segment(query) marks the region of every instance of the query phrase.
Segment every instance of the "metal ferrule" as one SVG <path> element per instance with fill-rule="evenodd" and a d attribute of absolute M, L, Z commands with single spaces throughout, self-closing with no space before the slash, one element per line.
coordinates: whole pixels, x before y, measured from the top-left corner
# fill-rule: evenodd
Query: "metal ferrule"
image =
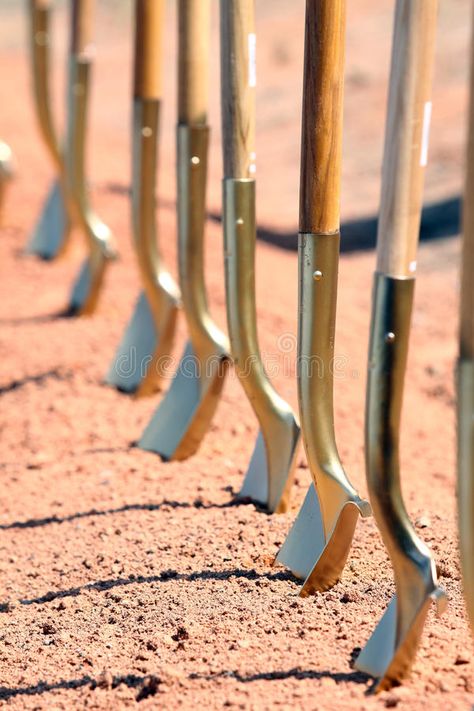
<path fill-rule="evenodd" d="M 156 193 L 157 151 L 159 128 L 160 100 L 135 98 L 133 106 L 133 138 L 132 199 L 132 222 L 135 247 L 143 288 L 145 292 L 156 324 L 161 327 L 167 309 L 176 307 L 180 297 L 174 281 L 166 270 L 162 267 L 157 237 L 156 222 Z"/>
<path fill-rule="evenodd" d="M 63 174 L 63 163 L 61 151 L 52 116 L 49 89 L 50 43 L 50 36 L 49 32 L 51 11 L 49 7 L 39 7 L 37 3 L 31 2 L 31 51 L 33 84 L 36 112 L 43 138 L 48 148 L 52 158 L 59 172 Z"/>
<path fill-rule="evenodd" d="M 342 508 L 349 502 L 353 502 L 364 516 L 371 514 L 367 501 L 362 500 L 348 479 L 340 460 L 335 439 L 333 401 L 333 381 L 337 363 L 334 350 L 338 271 L 340 238 L 338 233 L 324 234 L 303 233 L 299 235 L 299 290 L 298 369 L 298 389 L 302 434 L 311 474 L 317 490 L 326 540 L 330 539 Z"/>
<path fill-rule="evenodd" d="M 204 276 L 204 232 L 206 216 L 206 194 L 209 136 L 209 127 L 204 125 L 195 126 L 177 125 L 177 180 L 178 202 L 178 237 L 179 279 L 182 301 L 194 354 L 203 361 L 217 353 L 226 354 L 229 348 L 226 337 L 217 326 L 209 313 Z"/>
<path fill-rule="evenodd" d="M 282 469 L 283 454 L 279 447 L 287 446 L 290 431 L 296 445 L 299 435 L 299 428 L 290 406 L 275 391 L 266 374 L 259 349 L 257 331 L 255 289 L 255 256 L 256 234 L 255 207 L 255 179 L 224 179 L 223 184 L 225 269 L 226 285 L 227 319 L 232 358 L 239 378 L 259 421 L 266 448 L 270 509 L 283 493 L 274 491 L 281 483 L 281 476 L 274 473 Z"/>
<path fill-rule="evenodd" d="M 464 594 L 468 613 L 474 632 L 474 360 L 462 359 L 458 362 L 457 377 L 458 409 L 458 493 L 459 532 Z"/>
<path fill-rule="evenodd" d="M 68 95 L 68 119 L 65 157 L 66 165 L 66 179 L 68 198 L 77 222 L 83 229 L 87 239 L 92 260 L 98 262 L 106 258 L 111 258 L 116 255 L 111 244 L 111 233 L 109 229 L 92 210 L 90 206 L 86 182 L 85 167 L 85 151 L 89 89 L 89 83 L 91 65 L 89 60 L 72 55 L 69 60 Z"/>
<path fill-rule="evenodd" d="M 437 581 L 434 561 L 428 548 L 418 537 L 409 519 L 404 503 L 401 490 L 399 452 L 399 433 L 415 280 L 411 278 L 396 278 L 376 273 L 373 300 L 366 408 L 366 463 L 367 479 L 371 502 L 375 518 L 393 565 L 397 596 L 397 624 L 395 649 L 404 640 L 425 601 L 437 591 Z"/>

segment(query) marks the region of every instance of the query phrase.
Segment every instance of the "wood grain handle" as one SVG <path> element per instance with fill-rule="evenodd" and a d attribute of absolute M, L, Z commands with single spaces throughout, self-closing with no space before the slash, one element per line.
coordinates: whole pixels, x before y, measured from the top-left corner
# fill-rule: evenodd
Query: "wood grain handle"
<path fill-rule="evenodd" d="M 438 0 L 397 0 L 396 4 L 386 133 L 382 177 L 382 191 L 377 242 L 377 271 L 394 277 L 413 276 L 416 268 L 416 259 L 420 225 L 425 166 L 427 162 L 429 134 L 431 115 L 431 96 Z"/>
<path fill-rule="evenodd" d="M 238 179 L 253 178 L 255 173 L 255 119 L 256 69 L 255 64 L 256 56 L 255 13 L 254 0 L 221 0 L 220 9 L 221 73 L 221 94 L 224 177 Z"/>
<path fill-rule="evenodd" d="M 340 220 L 340 182 L 342 145 L 346 5 L 345 0 L 306 0 L 304 65 L 300 195 L 300 232 L 329 233 L 338 231 Z"/>
<path fill-rule="evenodd" d="M 135 0 L 135 52 L 134 75 L 134 97 L 145 99 L 160 99 L 162 94 L 163 31 L 165 14 L 165 0 Z"/>
<path fill-rule="evenodd" d="M 465 188 L 463 211 L 463 233 L 461 271 L 460 320 L 460 358 L 474 359 L 474 282 L 473 278 L 474 272 L 474 12 L 473 14 L 471 45 L 470 93 L 468 121 Z"/>
<path fill-rule="evenodd" d="M 178 36 L 179 40 L 178 59 L 178 124 L 195 125 L 205 125 L 207 121 L 210 26 L 210 0 L 179 0 L 178 9 Z"/>
<path fill-rule="evenodd" d="M 72 0 L 72 20 L 71 43 L 71 53 L 77 56 L 87 54 L 93 40 L 93 29 L 95 6 L 95 0 Z"/>

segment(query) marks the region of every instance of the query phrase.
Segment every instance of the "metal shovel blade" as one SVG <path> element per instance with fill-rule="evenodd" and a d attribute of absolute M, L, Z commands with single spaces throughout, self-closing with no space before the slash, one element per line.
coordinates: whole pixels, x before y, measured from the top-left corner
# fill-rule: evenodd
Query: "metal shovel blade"
<path fill-rule="evenodd" d="M 146 295 L 143 291 L 138 300 L 133 314 L 106 378 L 107 383 L 126 393 L 135 393 L 137 397 L 150 395 L 159 390 L 161 381 L 165 377 L 173 341 L 178 311 L 178 297 L 163 289 L 160 300 L 160 318 L 158 327 Z"/>
<path fill-rule="evenodd" d="M 349 554 L 355 530 L 359 516 L 366 517 L 371 515 L 370 505 L 362 499 L 346 501 L 339 511 L 329 537 L 325 536 L 322 516 L 316 489 L 313 482 L 309 488 L 302 507 L 275 561 L 291 570 L 294 575 L 304 581 L 299 595 L 304 596 L 329 589 L 337 583 L 341 576 Z"/>
<path fill-rule="evenodd" d="M 190 341 L 186 346 L 172 384 L 144 432 L 138 445 L 141 449 L 157 453 L 165 460 L 184 460 L 196 452 L 209 426 L 217 406 L 229 365 L 229 359 L 224 355 L 220 358 L 216 358 L 211 365 L 211 370 L 204 379 L 198 371 L 201 364 L 195 355 Z"/>
<path fill-rule="evenodd" d="M 289 495 L 292 483 L 296 454 L 300 439 L 300 430 L 294 419 L 286 429 L 279 432 L 278 438 L 271 438 L 271 449 L 269 454 L 264 433 L 260 428 L 253 453 L 238 498 L 247 498 L 266 507 L 271 511 L 282 513 L 288 509 L 289 501 Z M 271 466 L 269 462 L 269 455 L 278 466 Z"/>
<path fill-rule="evenodd" d="M 444 591 L 437 587 L 423 602 L 414 613 L 406 634 L 397 644 L 397 628 L 398 620 L 397 595 L 393 597 L 380 621 L 366 645 L 355 662 L 355 668 L 377 679 L 374 689 L 375 692 L 387 690 L 400 683 L 409 673 L 417 652 L 427 615 L 431 604 L 435 602 L 438 615 L 442 614 L 446 608 L 447 601 Z"/>
<path fill-rule="evenodd" d="M 132 317 L 129 322 L 122 340 L 118 348 L 113 362 L 106 376 L 106 383 L 111 385 L 126 393 L 132 393 L 136 391 L 144 377 L 151 361 L 157 344 L 157 335 L 153 318 L 146 295 L 142 292 L 135 307 Z"/>
<path fill-rule="evenodd" d="M 27 254 L 34 255 L 44 260 L 51 260 L 55 259 L 65 246 L 70 232 L 70 224 L 65 208 L 62 189 L 58 179 L 53 184 L 50 190 L 41 214 L 26 249 Z"/>

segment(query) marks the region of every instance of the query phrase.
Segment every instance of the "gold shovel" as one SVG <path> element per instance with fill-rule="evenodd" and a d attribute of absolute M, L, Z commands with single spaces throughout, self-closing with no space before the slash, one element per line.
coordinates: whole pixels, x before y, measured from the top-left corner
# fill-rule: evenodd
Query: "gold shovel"
<path fill-rule="evenodd" d="M 178 7 L 179 31 L 178 72 L 177 181 L 179 278 L 183 307 L 189 333 L 189 339 L 170 388 L 148 425 L 139 443 L 140 448 L 158 453 L 166 460 L 182 460 L 195 453 L 209 427 L 220 397 L 229 363 L 227 339 L 215 324 L 209 312 L 204 279 L 204 238 L 209 130 L 207 124 L 210 0 L 180 0 Z"/>
<path fill-rule="evenodd" d="M 103 283 L 106 267 L 116 255 L 112 242 L 111 231 L 92 210 L 89 201 L 85 173 L 85 152 L 89 88 L 91 67 L 91 44 L 93 15 L 95 0 L 72 0 L 72 24 L 68 82 L 68 106 L 65 166 L 67 195 L 74 220 L 84 233 L 87 242 L 88 256 L 82 266 L 73 288 L 67 313 L 74 315 L 91 314 L 96 308 Z"/>
<path fill-rule="evenodd" d="M 259 421 L 260 430 L 246 477 L 239 495 L 260 502 L 271 512 L 287 510 L 296 453 L 300 437 L 299 425 L 289 405 L 276 393 L 265 372 L 258 345 L 255 294 L 255 250 L 256 234 L 255 211 L 255 97 L 256 75 L 255 64 L 256 38 L 254 26 L 254 0 L 223 0 L 220 5 L 221 13 L 221 73 L 224 170 L 223 193 L 227 319 L 231 345 L 231 353 L 239 379 Z"/>
<path fill-rule="evenodd" d="M 51 5 L 50 0 L 30 0 L 30 21 L 32 74 L 35 104 L 35 108 L 40 130 L 58 176 L 51 188 L 37 223 L 25 251 L 46 260 L 52 260 L 59 256 L 67 247 L 71 233 L 71 222 L 66 195 L 64 159 L 55 129 L 51 110 L 49 82 L 50 53 L 51 33 L 50 35 Z"/>
<path fill-rule="evenodd" d="M 473 283 L 474 265 L 474 81 L 474 23 L 471 41 L 471 80 L 464 207 L 463 224 L 463 237 L 461 286 L 460 331 L 460 348 L 457 373 L 458 413 L 458 491 L 459 533 L 464 593 L 468 613 L 474 633 L 474 287 Z"/>
<path fill-rule="evenodd" d="M 307 0 L 306 9 L 301 178 L 300 195 L 299 284 L 298 391 L 304 444 L 313 481 L 297 518 L 276 559 L 304 581 L 300 594 L 305 595 L 332 587 L 340 578 L 348 556 L 358 518 L 370 515 L 370 507 L 358 494 L 347 478 L 338 454 L 334 429 L 333 398 L 333 371 L 339 249 L 339 213 L 342 134 L 345 26 L 345 0 Z"/>
<path fill-rule="evenodd" d="M 165 374 L 173 344 L 180 297 L 179 290 L 168 271 L 163 266 L 157 243 L 156 224 L 156 187 L 157 153 L 162 87 L 161 67 L 162 63 L 162 42 L 165 7 L 165 0 L 135 0 L 135 60 L 133 110 L 133 166 L 132 189 L 132 216 L 135 247 L 143 289 L 105 381 L 125 392 L 133 392 L 137 396 L 147 396 L 156 392 Z"/>
<path fill-rule="evenodd" d="M 377 242 L 377 269 L 374 285 L 366 410 L 366 459 L 367 479 L 373 511 L 393 565 L 396 594 L 356 662 L 356 668 L 376 678 L 375 691 L 384 690 L 402 681 L 409 673 L 415 658 L 427 614 L 433 600 L 437 603 L 438 613 L 445 608 L 445 594 L 438 586 L 435 564 L 428 547 L 418 537 L 409 519 L 401 493 L 399 458 L 399 431 L 415 279 L 417 245 L 419 233 L 424 175 L 427 158 L 431 103 L 431 90 L 438 0 L 397 0 L 396 6 L 389 99 L 382 182 L 382 193 Z"/>

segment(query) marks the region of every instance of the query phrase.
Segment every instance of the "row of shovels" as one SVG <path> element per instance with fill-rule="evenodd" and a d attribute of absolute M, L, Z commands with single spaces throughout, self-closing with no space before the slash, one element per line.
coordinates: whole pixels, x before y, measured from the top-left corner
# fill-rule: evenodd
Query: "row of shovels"
<path fill-rule="evenodd" d="M 300 430 L 297 417 L 268 380 L 259 350 L 255 297 L 255 51 L 254 0 L 220 0 L 222 126 L 223 130 L 223 214 L 228 340 L 209 314 L 204 277 L 204 239 L 209 128 L 207 124 L 210 0 L 179 0 L 177 191 L 179 286 L 174 282 L 160 258 L 155 221 L 155 186 L 162 83 L 161 71 L 165 0 L 135 0 L 135 53 L 133 95 L 133 163 L 132 196 L 133 233 L 143 289 L 106 380 L 122 391 L 144 396 L 156 393 L 168 365 L 178 313 L 183 311 L 190 335 L 176 374 L 138 445 L 167 459 L 183 460 L 196 452 L 210 426 L 229 367 L 234 367 L 261 426 L 240 495 L 263 504 L 271 512 L 287 511 Z M 396 5 L 369 351 L 365 446 L 367 478 L 372 509 L 393 565 L 396 594 L 355 664 L 376 679 L 375 690 L 387 689 L 407 676 L 412 666 L 432 600 L 441 613 L 447 599 L 438 585 L 434 559 L 411 525 L 401 493 L 399 457 L 399 431 L 414 290 L 424 175 L 428 154 L 437 0 L 396 0 Z M 332 371 L 338 279 L 345 29 L 345 0 L 306 0 L 306 15 L 300 195 L 298 385 L 301 432 L 313 481 L 300 511 L 276 559 L 302 580 L 301 595 L 330 589 L 342 576 L 358 519 L 371 515 L 371 507 L 353 488 L 340 461 L 334 431 Z M 92 53 L 93 0 L 73 0 L 69 62 L 67 134 L 63 145 L 56 135 L 49 100 L 50 1 L 30 0 L 33 80 L 40 127 L 58 174 L 27 251 L 45 259 L 54 259 L 66 250 L 75 226 L 87 236 L 88 256 L 72 289 L 69 311 L 77 315 L 91 313 L 96 307 L 106 267 L 116 254 L 108 227 L 93 213 L 88 200 L 84 164 L 87 109 Z M 459 490 L 461 543 L 465 590 L 470 617 L 474 624 L 474 287 L 474 202 L 467 199 L 465 212 L 459 372 Z M 466 194 L 474 193 L 474 91 L 471 101 Z"/>

